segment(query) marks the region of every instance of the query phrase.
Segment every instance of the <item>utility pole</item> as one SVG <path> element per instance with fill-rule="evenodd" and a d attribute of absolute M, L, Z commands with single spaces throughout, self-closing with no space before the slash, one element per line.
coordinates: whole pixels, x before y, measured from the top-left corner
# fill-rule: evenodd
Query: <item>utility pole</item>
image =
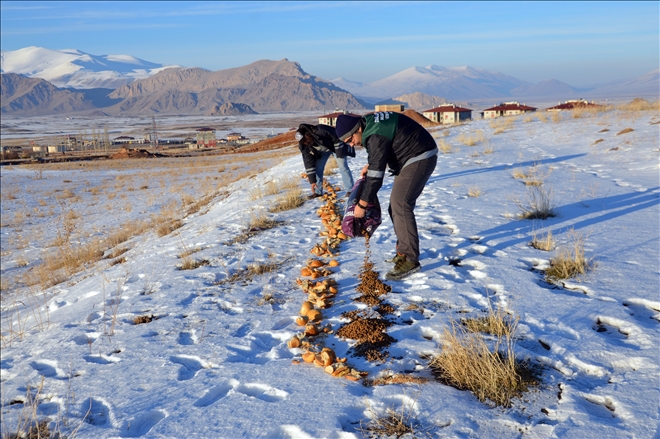
<path fill-rule="evenodd" d="M 158 150 L 159 146 L 158 138 L 157 129 L 155 118 L 156 117 L 152 116 L 152 122 L 151 127 L 150 140 L 151 146 L 153 150 Z"/>

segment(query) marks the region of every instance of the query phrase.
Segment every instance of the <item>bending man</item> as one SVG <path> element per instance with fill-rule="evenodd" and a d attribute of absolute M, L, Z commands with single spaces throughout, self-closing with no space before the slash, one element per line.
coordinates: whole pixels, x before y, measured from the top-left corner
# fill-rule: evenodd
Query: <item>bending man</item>
<path fill-rule="evenodd" d="M 334 127 L 320 124 L 318 125 L 300 124 L 296 134 L 296 138 L 299 142 L 299 149 L 301 151 L 306 173 L 312 190 L 312 197 L 322 196 L 323 192 L 323 176 L 326 163 L 331 155 L 335 154 L 337 164 L 342 180 L 345 191 L 350 191 L 354 183 L 352 175 L 347 163 L 347 156 L 355 157 L 355 152 L 353 147 L 342 142 L 337 138 Z"/>
<path fill-rule="evenodd" d="M 436 165 L 438 149 L 435 141 L 429 132 L 416 122 L 403 114 L 391 112 L 379 112 L 359 117 L 344 115 L 337 116 L 336 132 L 339 139 L 353 146 L 362 144 L 368 152 L 368 164 L 361 170 L 361 177 L 366 177 L 365 184 L 359 201 L 354 210 L 354 215 L 359 218 L 364 216 L 367 203 L 374 202 L 377 193 L 383 183 L 386 167 L 389 167 L 395 178 L 392 188 L 388 210 L 397 239 L 397 253 L 392 260 L 395 264 L 394 269 L 387 273 L 386 278 L 392 280 L 402 279 L 421 269 L 418 231 L 414 211 L 415 205 Z"/>

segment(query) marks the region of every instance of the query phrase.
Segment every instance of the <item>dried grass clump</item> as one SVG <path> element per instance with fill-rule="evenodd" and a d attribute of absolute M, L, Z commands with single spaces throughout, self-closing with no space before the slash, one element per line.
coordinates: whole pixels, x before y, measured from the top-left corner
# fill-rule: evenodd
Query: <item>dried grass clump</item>
<path fill-rule="evenodd" d="M 489 334 L 499 337 L 510 337 L 515 329 L 518 319 L 514 319 L 510 314 L 506 313 L 503 309 L 498 307 L 495 311 L 492 307 L 489 302 L 489 306 L 486 316 L 474 318 L 467 318 L 462 320 L 461 323 L 469 332 L 477 332 Z"/>
<path fill-rule="evenodd" d="M 183 260 L 182 264 L 177 268 L 180 270 L 192 270 L 203 266 L 207 266 L 211 264 L 210 263 L 207 259 L 196 260 L 188 257 Z"/>
<path fill-rule="evenodd" d="M 514 200 L 514 201 L 522 212 L 519 216 L 520 219 L 545 219 L 556 216 L 554 196 L 552 189 L 543 185 L 537 186 L 527 186 L 527 199 L 524 203 L 518 200 Z"/>
<path fill-rule="evenodd" d="M 462 133 L 457 137 L 457 141 L 467 146 L 473 146 L 485 140 L 484 132 L 481 130 L 477 130 L 473 135 L 465 134 L 467 133 Z"/>
<path fill-rule="evenodd" d="M 491 119 L 489 123 L 490 127 L 494 130 L 494 134 L 499 134 L 504 132 L 512 128 L 514 124 L 515 120 L 510 117 L 498 117 L 500 118 Z"/>
<path fill-rule="evenodd" d="M 165 218 L 160 217 L 159 225 L 156 228 L 156 232 L 159 237 L 165 236 L 169 234 L 183 226 L 183 221 L 179 219 Z"/>
<path fill-rule="evenodd" d="M 482 332 L 473 332 L 465 326 L 452 322 L 451 328 L 445 328 L 442 351 L 431 360 L 430 366 L 440 381 L 459 389 L 471 391 L 480 401 L 498 406 L 510 407 L 513 398 L 518 397 L 536 382 L 530 369 L 525 363 L 517 362 L 514 353 L 514 336 L 516 325 L 502 322 L 497 326 L 503 329 L 503 335 L 497 336 L 492 351 Z M 494 314 L 494 320 L 503 318 Z"/>
<path fill-rule="evenodd" d="M 562 118 L 561 113 L 562 112 L 556 111 L 552 113 L 551 119 L 553 123 L 557 123 L 561 122 Z"/>
<path fill-rule="evenodd" d="M 571 230 L 570 237 L 572 242 L 569 247 L 560 249 L 555 257 L 550 260 L 550 264 L 545 273 L 545 279 L 550 283 L 564 279 L 576 278 L 584 275 L 589 271 L 593 269 L 594 265 L 592 260 L 586 258 L 584 248 L 584 237 L 576 232 Z"/>
<path fill-rule="evenodd" d="M 468 188 L 468 196 L 471 197 L 475 198 L 480 196 L 482 193 L 481 189 L 477 186 L 472 186 Z"/>
<path fill-rule="evenodd" d="M 370 420 L 364 424 L 361 422 L 358 430 L 366 437 L 375 439 L 386 438 L 413 438 L 418 437 L 417 434 L 426 432 L 421 429 L 421 423 L 413 417 L 413 409 L 415 404 L 414 400 L 406 410 L 406 404 L 402 404 L 400 411 L 392 407 L 387 407 L 384 414 L 379 415 L 368 405 L 367 410 L 370 414 Z"/>
<path fill-rule="evenodd" d="M 660 101 L 648 102 L 650 101 L 640 98 L 634 98 L 631 102 L 624 104 L 618 106 L 617 109 L 624 111 L 630 112 L 634 112 L 654 110 L 656 111 L 660 110 Z"/>
<path fill-rule="evenodd" d="M 539 250 L 548 251 L 555 249 L 555 242 L 551 231 L 549 230 L 545 236 L 540 237 L 534 232 L 532 239 L 529 244 L 532 247 Z"/>
<path fill-rule="evenodd" d="M 302 194 L 302 190 L 299 188 L 293 188 L 295 189 L 290 189 L 282 195 L 276 198 L 274 206 L 269 210 L 272 212 L 280 212 L 290 210 L 298 207 L 304 204 L 305 200 Z"/>
<path fill-rule="evenodd" d="M 453 152 L 454 151 L 451 144 L 447 143 L 444 139 L 440 139 L 437 143 L 439 150 L 444 154 L 448 154 Z"/>

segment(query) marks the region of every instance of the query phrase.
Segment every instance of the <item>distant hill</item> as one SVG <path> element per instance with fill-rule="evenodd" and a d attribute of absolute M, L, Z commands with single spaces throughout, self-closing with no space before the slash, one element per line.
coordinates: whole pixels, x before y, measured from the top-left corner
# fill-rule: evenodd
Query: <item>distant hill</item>
<path fill-rule="evenodd" d="M 39 78 L 29 78 L 15 73 L 1 74 L 0 100 L 1 104 L 0 113 L 5 114 L 14 114 L 26 116 L 34 116 L 57 113 L 65 113 L 86 110 L 95 108 L 93 102 L 85 97 L 84 93 L 60 89 L 49 82 Z"/>
<path fill-rule="evenodd" d="M 577 97 L 581 94 L 579 90 L 569 85 L 557 80 L 551 79 L 553 80 L 546 80 L 534 85 L 530 84 L 523 85 L 510 91 L 512 97 L 552 97 L 561 96 L 567 98 Z"/>
<path fill-rule="evenodd" d="M 449 100 L 461 100 L 508 96 L 510 90 L 529 83 L 504 74 L 471 67 L 445 67 L 434 65 L 424 67 L 412 67 L 388 77 L 368 84 L 360 83 L 341 78 L 332 81 L 337 85 L 353 93 L 358 97 L 367 99 L 376 97 L 382 99 L 418 92 L 425 94 L 442 97 Z"/>
<path fill-rule="evenodd" d="M 82 89 L 95 88 L 107 88 L 114 89 L 138 79 L 142 79 L 152 75 L 165 68 L 173 67 L 147 61 L 128 55 L 93 55 L 75 49 L 65 50 L 54 50 L 33 46 L 13 51 L 1 51 L 1 63 L 2 73 L 13 73 L 22 74 L 28 77 L 45 79 L 57 87 Z"/>
<path fill-rule="evenodd" d="M 614 82 L 597 86 L 582 95 L 590 97 L 594 96 L 599 97 L 605 96 L 630 97 L 645 97 L 658 99 L 660 96 L 660 69 L 656 69 L 641 76 L 630 80 Z"/>
<path fill-rule="evenodd" d="M 434 108 L 448 101 L 445 98 L 423 94 L 419 92 L 403 95 L 393 98 L 393 100 L 405 104 L 407 109 L 414 109 L 419 111 L 423 111 L 429 109 Z"/>
<path fill-rule="evenodd" d="M 302 70 L 300 64 L 283 59 L 279 61 L 261 60 L 246 66 L 214 72 L 198 68 L 175 68 L 165 70 L 149 78 L 139 80 L 115 90 L 109 97 L 124 100 L 109 108 L 111 112 L 134 114 L 152 114 L 156 113 L 175 114 L 207 114 L 223 104 L 229 102 L 247 105 L 257 112 L 305 111 L 324 110 L 328 108 L 363 108 L 362 104 L 351 94 L 324 80 L 308 74 Z"/>

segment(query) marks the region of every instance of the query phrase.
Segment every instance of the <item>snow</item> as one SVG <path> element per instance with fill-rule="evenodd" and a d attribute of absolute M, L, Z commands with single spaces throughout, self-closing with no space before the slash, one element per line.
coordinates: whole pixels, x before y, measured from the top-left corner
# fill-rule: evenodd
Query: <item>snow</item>
<path fill-rule="evenodd" d="M 33 46 L 13 51 L 2 51 L 2 72 L 22 74 L 27 76 L 44 79 L 59 87 L 88 88 L 101 87 L 116 88 L 135 79 L 144 79 L 166 68 L 179 66 L 164 66 L 160 64 L 150 62 L 128 55 L 93 55 L 75 49 L 55 50 L 40 47 Z"/>
<path fill-rule="evenodd" d="M 372 379 L 393 372 L 432 378 L 425 357 L 439 353 L 446 325 L 465 316 L 478 316 L 491 302 L 520 318 L 515 351 L 518 357 L 543 366 L 542 384 L 515 401 L 512 408 L 491 408 L 466 391 L 455 390 L 432 379 L 425 384 L 364 387 L 362 383 L 329 376 L 313 365 L 292 363 L 302 351 L 287 348 L 287 341 L 300 330 L 294 321 L 305 296 L 295 281 L 315 244 L 322 242 L 322 224 L 316 213 L 323 200 L 311 200 L 294 210 L 270 215 L 283 223 L 241 243 L 229 243 L 246 228 L 252 214 L 272 206 L 275 195 L 252 200 L 253 189 L 294 177 L 307 192 L 301 157 L 295 151 L 255 176 L 236 181 L 204 209 L 185 218 L 183 228 L 160 238 L 152 231 L 126 242 L 125 263 L 111 265 L 105 260 L 47 291 L 2 291 L 2 434 L 13 431 L 23 411 L 26 390 L 44 381 L 38 416 L 60 421 L 64 434 L 78 427 L 77 437 L 250 438 L 360 438 L 360 426 L 391 408 L 414 419 L 430 437 L 491 438 L 657 438 L 659 418 L 660 260 L 659 113 L 609 111 L 600 115 L 543 122 L 535 118 L 516 118 L 512 127 L 498 135 L 485 119 L 446 129 L 431 128 L 432 135 L 453 147 L 453 152 L 440 155 L 438 165 L 416 206 L 420 234 L 422 271 L 402 281 L 386 281 L 394 290 L 385 297 L 396 309 L 388 334 L 394 338 L 386 364 L 374 363 L 350 355 L 351 342 L 330 334 L 318 339 Z M 42 198 L 70 188 L 79 198 L 86 229 L 100 231 L 120 222 L 147 217 L 180 196 L 169 185 L 145 180 L 150 189 L 130 191 L 130 211 L 117 196 L 112 208 L 84 189 L 131 177 L 139 188 L 144 171 L 127 167 L 75 171 L 44 168 L 42 178 L 35 178 L 35 168 L 2 167 L 2 278 L 28 271 L 58 234 L 55 220 L 32 215 L 23 226 L 30 235 L 11 225 L 18 211 L 31 212 Z M 583 277 L 557 286 L 544 283 L 542 269 L 555 254 L 529 247 L 531 237 L 551 231 L 559 248 L 570 245 L 575 232 L 583 237 L 587 256 L 594 259 L 595 268 Z M 324 321 L 339 329 L 343 312 L 364 306 L 352 301 L 366 251 L 363 239 L 343 241 L 334 275 L 340 289 L 333 307 L 323 310 Z M 516 199 L 525 200 L 527 187 L 511 173 L 537 166 L 546 176 L 544 186 L 553 188 L 556 217 L 545 220 L 519 220 Z M 383 279 L 396 239 L 387 217 L 371 239 L 371 259 Z M 266 261 L 283 262 L 280 270 L 243 282 L 221 282 L 249 264 Z M 210 263 L 194 270 L 178 270 L 182 248 L 200 248 L 194 257 Z M 204 180 L 218 175 L 217 164 L 187 173 L 189 194 Z M 487 141 L 466 147 L 458 138 L 482 130 Z M 22 338 L 8 338 L 10 316 L 20 315 Z M 354 174 L 365 164 L 367 155 L 363 149 L 349 163 Z M 386 207 L 393 179 L 387 178 L 378 196 Z M 155 161 L 149 171 L 165 176 L 174 171 Z M 43 304 L 32 308 L 15 298 L 41 299 Z M 133 325 L 134 316 L 157 316 L 149 323 Z M 477 197 L 466 196 L 475 185 L 483 193 Z M 258 157 L 250 155 L 241 166 L 246 167 Z M 339 185 L 338 173 L 328 179 Z M 460 257 L 458 266 L 447 263 Z M 634 131 L 616 135 L 626 127 Z"/>

